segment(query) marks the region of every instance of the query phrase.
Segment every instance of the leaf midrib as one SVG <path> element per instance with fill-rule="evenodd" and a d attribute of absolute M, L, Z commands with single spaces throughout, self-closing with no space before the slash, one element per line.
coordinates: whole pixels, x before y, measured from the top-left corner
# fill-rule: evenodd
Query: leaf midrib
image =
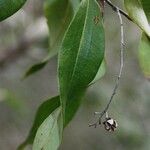
<path fill-rule="evenodd" d="M 83 42 L 84 33 L 87 21 L 88 14 L 89 4 L 89 0 L 87 0 L 87 5 L 86 3 L 87 7 L 86 12 L 85 20 L 82 33 L 81 35 L 81 39 L 79 45 L 78 51 L 76 56 L 76 60 L 73 68 L 74 68 L 72 72 L 72 75 L 71 76 L 69 88 L 70 90 L 70 86 L 73 84 L 71 84 L 74 76 L 77 65 L 78 59 L 79 59 L 79 55 L 81 50 L 82 40 Z M 68 91 L 69 91 L 69 90 L 68 89 Z M 67 92 L 67 94 L 68 94 L 68 93 Z"/>

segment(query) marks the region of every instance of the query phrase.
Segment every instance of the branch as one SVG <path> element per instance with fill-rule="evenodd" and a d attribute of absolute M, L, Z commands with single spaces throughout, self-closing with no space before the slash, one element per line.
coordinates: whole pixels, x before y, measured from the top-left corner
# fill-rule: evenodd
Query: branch
<path fill-rule="evenodd" d="M 101 124 L 101 120 L 105 113 L 106 115 L 107 113 L 107 112 L 112 101 L 115 95 L 118 88 L 120 79 L 121 77 L 124 64 L 124 30 L 122 17 L 120 11 L 121 10 L 117 7 L 116 6 L 118 17 L 119 17 L 120 25 L 121 34 L 120 49 L 120 67 L 118 76 L 116 80 L 116 83 L 111 96 L 109 101 L 105 108 L 102 112 L 95 112 L 96 116 L 97 114 L 100 115 L 98 121 L 95 123 L 89 125 L 90 127 L 93 126 L 96 128 L 98 124 L 99 125 Z"/>
<path fill-rule="evenodd" d="M 109 0 L 105 0 L 105 1 L 108 5 L 112 7 L 112 8 L 115 12 L 119 11 L 119 13 L 126 17 L 128 20 L 132 21 L 132 20 L 128 15 L 128 14 L 121 9 L 116 6 Z"/>
<path fill-rule="evenodd" d="M 119 75 L 118 75 L 114 89 L 109 101 L 109 102 L 103 112 L 102 115 L 106 113 L 115 95 L 118 88 L 120 79 L 121 77 L 124 64 L 124 44 L 125 46 L 124 41 L 124 31 L 123 22 L 120 11 L 118 10 L 120 9 L 117 9 L 117 13 L 120 21 L 121 37 L 120 50 L 120 66 Z"/>

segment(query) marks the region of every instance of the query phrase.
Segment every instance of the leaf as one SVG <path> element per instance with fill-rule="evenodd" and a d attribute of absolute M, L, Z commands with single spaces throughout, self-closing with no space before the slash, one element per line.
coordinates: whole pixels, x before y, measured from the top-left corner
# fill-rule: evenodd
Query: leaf
<path fill-rule="evenodd" d="M 143 72 L 146 77 L 146 78 L 150 79 L 150 38 L 148 38 L 143 32 L 142 37 L 140 42 L 139 51 L 139 61 L 141 68 Z M 143 7 L 146 14 L 149 22 L 150 22 L 150 1 L 148 0 L 141 0 L 142 2 Z"/>
<path fill-rule="evenodd" d="M 139 59 L 140 65 L 142 69 L 145 76 L 149 79 L 150 79 L 150 39 L 143 33 L 140 44 L 139 49 Z"/>
<path fill-rule="evenodd" d="M 59 49 L 62 42 L 62 39 L 64 35 L 65 31 L 66 31 L 73 16 L 74 11 L 75 7 L 74 9 L 73 3 L 70 2 L 70 0 L 46 0 L 44 4 L 44 9 L 45 15 L 47 19 L 47 23 L 49 28 L 49 52 L 47 57 L 45 58 L 40 62 L 35 64 L 28 69 L 24 76 L 24 78 L 25 78 L 39 71 L 44 68 L 51 58 L 57 54 Z"/>
<path fill-rule="evenodd" d="M 54 110 L 60 106 L 60 101 L 59 96 L 57 96 L 55 97 L 50 99 L 46 101 L 42 104 L 41 105 L 38 109 L 38 111 L 37 111 L 35 119 L 32 127 L 26 140 L 19 146 L 18 150 L 22 150 L 24 149 L 26 145 L 31 144 L 32 144 L 35 137 L 37 131 L 40 126 L 43 122 Z"/>
<path fill-rule="evenodd" d="M 61 49 L 59 55 L 59 65 L 58 69 L 59 75 L 60 97 L 60 101 L 61 101 L 64 120 L 64 124 L 67 124 L 67 121 L 71 120 L 78 108 L 81 102 L 81 99 L 89 83 L 93 80 L 97 73 L 103 59 L 104 55 L 104 31 L 102 21 L 102 15 L 100 11 L 100 7 L 95 0 L 83 0 L 81 3 L 79 8 L 68 29 L 64 38 Z"/>
<path fill-rule="evenodd" d="M 61 141 L 62 133 L 62 128 L 66 126 L 68 122 L 72 119 L 81 101 L 81 98 L 85 91 L 88 85 L 95 77 L 98 71 L 100 66 L 103 59 L 104 51 L 104 31 L 102 23 L 102 18 L 100 12 L 99 7 L 96 1 L 87 0 L 82 2 L 78 11 L 67 31 L 67 32 L 63 41 L 62 48 L 59 57 L 59 73 L 60 77 L 64 82 L 60 84 L 65 92 L 60 91 L 61 95 L 61 102 L 62 108 L 66 104 L 63 109 L 65 109 L 64 113 L 65 122 L 63 127 L 62 122 L 61 112 L 60 108 L 56 109 L 41 125 L 42 120 L 39 125 L 40 125 L 35 138 L 33 146 L 33 150 L 40 150 L 42 149 L 47 150 L 51 149 L 52 150 L 56 150 L 59 146 Z M 60 65 L 60 59 L 64 63 Z M 62 98 L 66 98 L 64 101 L 62 101 Z M 65 82 L 65 86 L 61 84 Z M 35 137 L 34 133 L 31 137 Z M 67 49 L 69 45 L 70 49 Z M 71 75 L 69 73 L 71 69 Z M 45 115 L 41 115 L 45 118 Z M 38 129 L 33 126 L 33 128 Z M 67 70 L 67 66 L 69 67 Z M 48 113 L 45 114 L 48 115 Z"/>
<path fill-rule="evenodd" d="M 23 6 L 26 1 L 27 0 L 0 0 L 0 21 L 2 21 L 12 15 L 16 12 Z"/>
<path fill-rule="evenodd" d="M 27 138 L 26 139 L 18 148 L 18 150 L 22 150 L 29 144 L 33 144 L 34 139 L 38 129 L 40 126 L 44 121 L 54 110 L 60 106 L 60 101 L 59 96 L 57 96 L 55 97 L 50 99 L 46 101 L 42 104 L 41 105 L 38 109 L 36 114 L 34 122 L 32 127 Z M 66 128 L 65 127 L 69 122 L 69 120 L 68 120 L 66 125 L 62 128 Z M 70 114 L 70 112 L 67 113 Z"/>
<path fill-rule="evenodd" d="M 46 16 L 49 29 L 50 40 L 49 41 L 49 45 L 51 53 L 49 54 L 54 55 L 59 51 L 60 47 L 62 40 L 64 34 L 72 18 L 73 14 L 73 9 L 71 4 L 69 0 L 46 0 L 44 4 L 44 8 L 45 16 Z"/>
<path fill-rule="evenodd" d="M 33 149 L 31 150 L 57 150 L 59 147 L 61 142 L 62 136 L 63 123 L 61 113 L 61 107 L 57 108 L 51 115 L 49 115 L 41 125 L 38 130 L 36 134 L 36 135 L 33 145 Z"/>
<path fill-rule="evenodd" d="M 54 110 L 60 106 L 60 101 L 59 96 L 55 96 L 57 97 L 54 97 L 48 100 L 41 104 L 37 111 L 33 125 L 30 131 L 28 136 L 24 142 L 18 147 L 18 150 L 22 150 L 29 144 L 33 144 L 34 139 L 38 129 L 40 126 L 44 121 Z M 69 123 L 69 120 L 66 122 Z M 69 112 L 68 112 L 69 114 L 71 113 Z"/>
<path fill-rule="evenodd" d="M 124 0 L 125 6 L 127 10 L 129 15 L 138 26 L 150 37 L 150 26 L 148 22 L 147 18 L 144 11 L 140 0 Z"/>

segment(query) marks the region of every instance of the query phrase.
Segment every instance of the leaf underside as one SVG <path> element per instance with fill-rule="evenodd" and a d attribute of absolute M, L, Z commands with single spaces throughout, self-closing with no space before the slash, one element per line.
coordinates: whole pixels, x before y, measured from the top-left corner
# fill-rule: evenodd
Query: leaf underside
<path fill-rule="evenodd" d="M 24 142 L 18 147 L 18 150 L 22 150 L 24 149 L 26 145 L 31 144 L 33 143 L 36 133 L 38 129 L 43 122 L 54 110 L 60 106 L 60 101 L 59 96 L 55 96 L 57 97 L 54 97 L 50 99 L 49 99 L 41 104 L 37 111 L 33 125 L 30 131 L 28 136 Z"/>
<path fill-rule="evenodd" d="M 147 6 L 146 5 L 142 6 L 143 3 L 148 4 L 146 3 L 145 3 L 146 1 L 147 0 L 142 0 L 143 2 L 142 4 L 141 2 L 140 0 L 124 0 L 125 6 L 130 17 L 132 18 L 133 22 L 134 22 L 147 34 L 150 38 L 150 26 L 148 22 L 148 20 L 146 14 L 148 15 L 150 13 L 146 13 L 145 15 L 145 10 L 144 12 L 143 7 L 147 9 Z"/>

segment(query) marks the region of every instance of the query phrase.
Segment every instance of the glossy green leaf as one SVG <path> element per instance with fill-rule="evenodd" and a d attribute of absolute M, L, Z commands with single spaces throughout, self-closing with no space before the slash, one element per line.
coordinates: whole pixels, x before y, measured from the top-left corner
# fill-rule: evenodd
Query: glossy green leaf
<path fill-rule="evenodd" d="M 149 38 L 143 33 L 139 48 L 139 59 L 140 65 L 142 69 L 145 76 L 149 79 L 150 79 L 150 38 Z"/>
<path fill-rule="evenodd" d="M 129 15 L 138 26 L 150 37 L 150 26 L 147 19 L 146 15 L 144 11 L 140 0 L 124 0 L 125 6 L 127 10 Z"/>
<path fill-rule="evenodd" d="M 59 96 L 57 96 L 55 97 L 50 99 L 44 102 L 39 108 L 36 114 L 35 120 L 32 127 L 26 140 L 19 146 L 18 150 L 22 150 L 24 149 L 26 145 L 31 144 L 33 143 L 36 133 L 38 129 L 43 122 L 54 110 L 60 106 L 60 101 Z"/>
<path fill-rule="evenodd" d="M 39 128 L 36 134 L 35 140 L 34 141 L 32 150 L 57 150 L 59 147 L 61 142 L 62 136 L 63 123 L 62 118 L 61 111 L 61 107 L 58 108 L 51 114 L 46 118 Z"/>
<path fill-rule="evenodd" d="M 104 31 L 102 21 L 102 17 L 99 5 L 97 3 L 95 0 L 83 0 L 81 3 L 79 8 L 68 29 L 64 38 L 61 49 L 59 55 L 59 69 L 58 67 L 59 75 L 60 95 L 60 99 L 62 104 L 64 123 L 65 125 L 69 119 L 70 120 L 77 110 L 80 104 L 83 95 L 89 83 L 93 80 L 97 73 L 103 59 L 104 55 Z M 66 113 L 70 111 L 70 114 Z M 64 115 L 67 114 L 67 116 Z"/>
<path fill-rule="evenodd" d="M 57 54 L 59 49 L 60 49 L 60 45 L 61 45 L 64 34 L 67 29 L 72 18 L 75 10 L 75 4 L 77 4 L 77 2 L 75 0 L 74 3 L 70 2 L 70 0 L 46 0 L 44 4 L 44 9 L 45 15 L 47 19 L 47 23 L 49 28 L 49 52 L 47 57 L 39 63 L 35 64 L 28 69 L 24 76 L 24 78 L 25 78 L 35 73 L 44 68 L 51 58 Z"/>
<path fill-rule="evenodd" d="M 0 0 L 0 21 L 1 21 L 7 18 L 12 15 L 16 12 L 23 6 L 26 1 L 27 0 Z"/>

